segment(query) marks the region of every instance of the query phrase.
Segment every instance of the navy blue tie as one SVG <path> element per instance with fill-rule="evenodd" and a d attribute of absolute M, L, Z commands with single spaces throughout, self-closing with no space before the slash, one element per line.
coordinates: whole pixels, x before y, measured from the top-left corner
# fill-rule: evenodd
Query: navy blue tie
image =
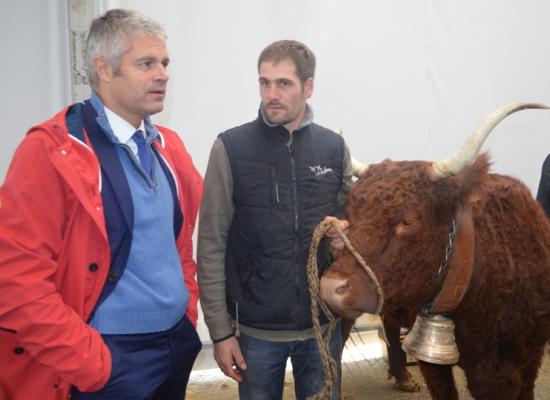
<path fill-rule="evenodd" d="M 138 151 L 138 155 L 142 169 L 143 169 L 149 178 L 152 174 L 152 164 L 151 151 L 146 144 L 146 141 L 143 133 L 141 130 L 137 130 L 132 137 L 137 145 Z"/>

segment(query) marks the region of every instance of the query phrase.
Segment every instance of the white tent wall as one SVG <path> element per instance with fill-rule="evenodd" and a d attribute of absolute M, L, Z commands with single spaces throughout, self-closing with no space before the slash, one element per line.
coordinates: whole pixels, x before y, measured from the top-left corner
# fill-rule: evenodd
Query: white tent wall
<path fill-rule="evenodd" d="M 2 182 L 15 149 L 30 127 L 48 118 L 61 109 L 70 100 L 69 60 L 66 1 L 60 0 L 2 0 L 0 4 L 0 52 L 2 60 L 0 69 L 2 78 L 0 102 L 0 119 L 2 123 L 2 144 L 0 148 L 0 182 Z"/>

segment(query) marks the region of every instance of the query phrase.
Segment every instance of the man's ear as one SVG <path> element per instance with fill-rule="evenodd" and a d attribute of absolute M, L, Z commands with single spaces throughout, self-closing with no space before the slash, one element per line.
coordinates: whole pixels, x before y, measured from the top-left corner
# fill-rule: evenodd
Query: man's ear
<path fill-rule="evenodd" d="M 314 87 L 314 80 L 311 76 L 310 78 L 308 78 L 304 84 L 304 94 L 306 99 L 310 98 L 312 96 Z"/>
<path fill-rule="evenodd" d="M 102 56 L 98 56 L 93 59 L 93 63 L 95 71 L 99 81 L 110 82 L 114 75 L 112 64 Z"/>

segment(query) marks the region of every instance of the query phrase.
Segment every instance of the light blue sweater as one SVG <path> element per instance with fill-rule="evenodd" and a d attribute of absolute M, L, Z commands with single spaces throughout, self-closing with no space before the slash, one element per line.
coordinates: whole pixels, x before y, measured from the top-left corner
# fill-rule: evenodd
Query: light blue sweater
<path fill-rule="evenodd" d="M 130 252 L 125 270 L 113 291 L 101 305 L 97 308 L 90 325 L 105 334 L 132 334 L 157 332 L 169 329 L 177 323 L 185 314 L 189 300 L 189 294 L 185 284 L 179 255 L 176 246 L 173 228 L 173 198 L 169 183 L 158 160 L 153 155 L 153 180 L 146 180 L 138 160 L 127 146 L 119 142 L 110 129 L 102 106 L 97 110 L 97 97 L 94 106 L 98 113 L 98 121 L 106 134 L 114 144 L 128 181 L 134 207 L 134 222 Z M 150 132 L 154 127 L 146 122 L 148 144 L 156 136 L 157 132 Z"/>

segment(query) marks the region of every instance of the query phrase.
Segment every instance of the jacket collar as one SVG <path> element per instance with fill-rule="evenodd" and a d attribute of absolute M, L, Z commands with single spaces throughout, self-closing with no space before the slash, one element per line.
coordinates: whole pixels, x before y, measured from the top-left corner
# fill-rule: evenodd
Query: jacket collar
<path fill-rule="evenodd" d="M 304 119 L 300 125 L 295 132 L 299 131 L 313 123 L 313 117 L 314 115 L 313 110 L 307 102 L 305 112 Z M 279 124 L 274 124 L 268 121 L 263 105 L 264 104 L 260 104 L 258 115 L 258 119 L 265 125 L 270 128 L 275 128 L 279 127 L 283 128 L 287 132 L 285 127 Z"/>

